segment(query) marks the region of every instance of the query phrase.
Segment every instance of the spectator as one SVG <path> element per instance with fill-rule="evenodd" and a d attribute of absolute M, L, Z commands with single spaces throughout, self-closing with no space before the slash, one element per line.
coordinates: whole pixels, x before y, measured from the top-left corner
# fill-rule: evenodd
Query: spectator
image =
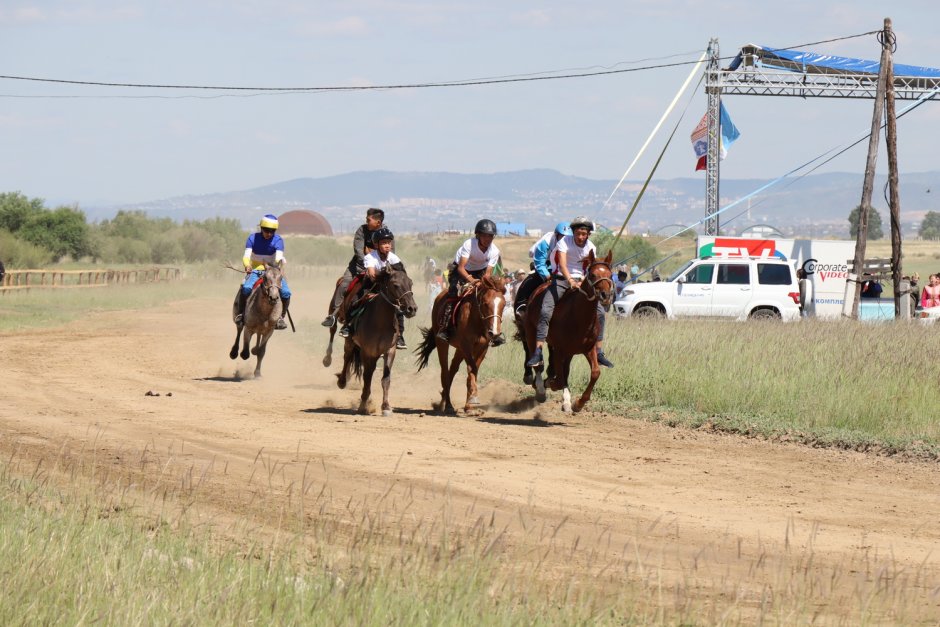
<path fill-rule="evenodd" d="M 813 311 L 813 283 L 808 277 L 806 272 L 803 268 L 797 269 L 797 275 L 800 297 L 800 305 L 801 315 L 805 317 L 809 316 L 811 311 Z"/>
<path fill-rule="evenodd" d="M 864 273 L 862 277 L 868 277 L 863 279 L 861 290 L 861 298 L 870 299 L 875 299 L 880 298 L 883 289 L 879 281 L 872 277 L 871 273 Z"/>
<path fill-rule="evenodd" d="M 619 296 L 620 293 L 628 283 L 628 274 L 625 267 L 618 267 L 616 273 L 613 278 L 613 282 L 615 287 L 615 296 Z"/>
<path fill-rule="evenodd" d="M 928 283 L 922 290 L 920 302 L 922 308 L 928 308 L 940 306 L 940 277 L 936 274 L 931 274 L 928 279 Z"/>

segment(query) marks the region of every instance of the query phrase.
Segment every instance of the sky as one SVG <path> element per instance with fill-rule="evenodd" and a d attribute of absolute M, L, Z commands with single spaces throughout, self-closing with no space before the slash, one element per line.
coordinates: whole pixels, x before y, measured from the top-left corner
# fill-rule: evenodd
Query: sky
<path fill-rule="evenodd" d="M 98 82 L 255 87 L 338 87 L 407 84 L 509 76 L 621 69 L 698 60 L 711 38 L 717 38 L 722 56 L 732 56 L 744 43 L 786 47 L 878 30 L 889 16 L 899 39 L 895 62 L 940 68 L 939 5 L 928 0 L 829 2 L 796 0 L 783 3 L 682 0 L 503 1 L 395 0 L 0 0 L 0 75 Z M 484 173 L 544 167 L 592 179 L 619 180 L 691 70 L 681 66 L 588 77 L 462 87 L 291 94 L 99 87 L 0 79 L 0 189 L 80 206 L 140 202 L 176 196 L 240 190 L 302 177 L 322 177 L 360 170 Z M 722 178 L 773 178 L 869 130 L 872 101 L 730 96 L 723 100 L 741 135 L 722 164 Z M 898 122 L 901 173 L 939 170 L 940 102 L 926 104 Z M 706 98 L 699 88 L 659 169 L 659 179 L 697 176 L 689 135 L 705 110 Z M 881 50 L 873 35 L 806 48 L 846 56 L 877 60 Z M 819 171 L 863 172 L 865 142 Z M 634 170 L 629 180 L 644 179 L 667 135 L 663 132 Z M 883 146 L 878 171 L 887 170 Z"/>

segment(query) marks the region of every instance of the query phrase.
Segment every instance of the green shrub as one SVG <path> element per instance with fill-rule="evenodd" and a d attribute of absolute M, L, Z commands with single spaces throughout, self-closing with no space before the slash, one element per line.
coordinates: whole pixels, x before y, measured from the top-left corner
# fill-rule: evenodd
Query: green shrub
<path fill-rule="evenodd" d="M 51 262 L 53 256 L 51 252 L 41 247 L 21 239 L 12 234 L 8 231 L 0 229 L 0 258 L 7 269 L 13 269 L 20 268 L 24 269 L 35 268 L 40 268 Z"/>

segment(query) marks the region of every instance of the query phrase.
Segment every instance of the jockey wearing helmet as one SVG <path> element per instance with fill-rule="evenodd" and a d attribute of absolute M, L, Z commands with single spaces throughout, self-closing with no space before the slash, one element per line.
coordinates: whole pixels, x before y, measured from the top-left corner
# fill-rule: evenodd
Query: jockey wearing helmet
<path fill-rule="evenodd" d="M 363 257 L 364 273 L 364 279 L 354 300 L 358 300 L 364 292 L 373 285 L 378 278 L 379 273 L 389 265 L 398 270 L 404 270 L 404 266 L 401 260 L 392 250 L 394 235 L 388 228 L 383 226 L 372 233 L 372 250 Z M 408 349 L 404 337 L 404 313 L 397 311 L 398 333 L 396 341 L 396 349 Z M 339 319 L 345 321 L 339 332 L 340 337 L 348 337 L 352 331 L 347 320 L 345 320 L 346 311 L 345 303 L 338 313 Z"/>
<path fill-rule="evenodd" d="M 583 260 L 589 257 L 592 252 L 596 253 L 596 246 L 588 240 L 595 224 L 586 217 L 578 216 L 570 224 L 572 234 L 559 239 L 551 259 L 552 267 L 551 284 L 545 293 L 536 332 L 536 347 L 531 357 L 526 363 L 526 367 L 538 367 L 542 362 L 542 346 L 548 334 L 549 325 L 556 305 L 568 290 L 579 288 L 584 278 Z M 599 321 L 599 331 L 596 344 L 597 359 L 599 364 L 609 368 L 615 366 L 605 356 L 603 350 L 603 341 L 606 317 L 603 305 L 597 300 L 597 314 Z"/>
<path fill-rule="evenodd" d="M 499 261 L 500 251 L 493 242 L 497 232 L 495 223 L 488 219 L 480 219 L 475 226 L 475 237 L 466 240 L 458 250 L 453 261 L 449 266 L 449 289 L 439 323 L 438 339 L 449 343 L 450 338 L 449 331 L 451 315 L 459 287 L 467 283 L 474 284 L 485 276 L 491 276 L 494 268 Z"/>
<path fill-rule="evenodd" d="M 359 226 L 354 236 L 353 243 L 354 254 L 350 260 L 347 268 L 336 287 L 332 298 L 329 315 L 321 322 L 322 326 L 331 327 L 336 324 L 336 317 L 343 302 L 347 290 L 355 277 L 361 275 L 364 271 L 364 257 L 373 250 L 372 234 L 383 226 L 385 214 L 383 210 L 378 208 L 368 208 L 365 223 Z"/>
<path fill-rule="evenodd" d="M 566 221 L 557 224 L 552 232 L 546 234 L 530 248 L 529 255 L 532 259 L 535 272 L 529 275 L 518 288 L 513 304 L 518 316 L 524 310 L 530 295 L 539 285 L 550 278 L 550 257 L 560 239 L 572 234 L 570 226 Z"/>
<path fill-rule="evenodd" d="M 246 303 L 254 285 L 264 272 L 265 263 L 276 265 L 283 271 L 286 260 L 284 254 L 284 241 L 276 232 L 279 225 L 277 217 L 271 214 L 266 214 L 259 222 L 259 231 L 248 236 L 242 261 L 247 275 L 243 283 L 239 296 L 239 313 L 235 320 L 237 324 L 242 324 Z M 276 324 L 276 329 L 282 330 L 287 328 L 284 318 L 287 314 L 291 298 L 291 294 L 286 278 L 282 276 L 280 294 L 282 301 L 282 308 L 281 315 Z"/>

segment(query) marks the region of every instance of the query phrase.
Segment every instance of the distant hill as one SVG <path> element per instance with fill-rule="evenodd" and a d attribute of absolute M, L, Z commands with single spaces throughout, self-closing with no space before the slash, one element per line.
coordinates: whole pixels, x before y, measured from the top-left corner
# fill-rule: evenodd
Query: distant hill
<path fill-rule="evenodd" d="M 92 220 L 111 217 L 120 209 L 142 210 L 153 216 L 201 220 L 212 216 L 235 217 L 247 227 L 256 221 L 259 213 L 304 208 L 322 212 L 338 231 L 354 229 L 360 222 L 366 206 L 378 206 L 387 210 L 390 224 L 403 231 L 428 231 L 447 228 L 469 229 L 480 216 L 526 223 L 536 228 L 546 228 L 556 221 L 584 213 L 607 225 L 619 225 L 640 189 L 641 182 L 627 181 L 610 205 L 601 210 L 616 181 L 574 177 L 546 168 L 487 174 L 464 174 L 440 172 L 361 171 L 320 178 L 300 178 L 246 190 L 184 196 L 118 207 L 85 208 Z M 730 223 L 742 227 L 758 222 L 769 223 L 781 228 L 817 225 L 822 229 L 846 229 L 848 212 L 860 202 L 862 175 L 831 172 L 783 182 L 751 200 L 749 220 L 747 202 L 724 213 L 723 222 L 742 212 L 746 213 Z M 668 224 L 689 224 L 704 217 L 704 175 L 652 182 L 630 225 L 633 231 L 655 230 Z M 928 210 L 940 210 L 940 172 L 908 173 L 901 177 L 902 222 L 913 224 Z M 720 191 L 722 207 L 768 183 L 770 179 L 722 179 Z M 885 177 L 876 177 L 873 203 L 887 224 L 886 202 L 882 195 Z"/>

